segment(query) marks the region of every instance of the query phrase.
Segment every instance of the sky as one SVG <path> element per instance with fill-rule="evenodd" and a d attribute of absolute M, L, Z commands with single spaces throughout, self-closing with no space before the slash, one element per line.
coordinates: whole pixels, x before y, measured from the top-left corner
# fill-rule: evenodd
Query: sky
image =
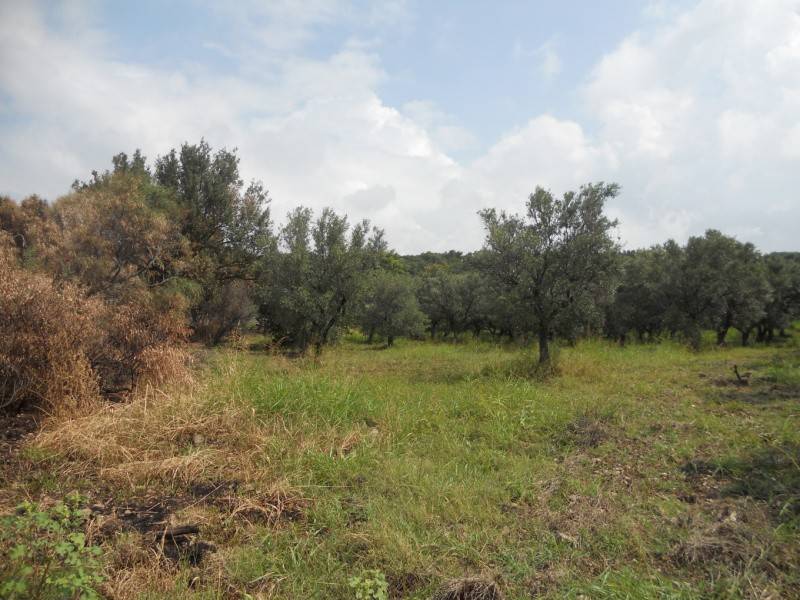
<path fill-rule="evenodd" d="M 622 193 L 607 204 L 607 213 L 619 220 L 618 235 L 625 248 L 645 247 L 671 238 L 681 241 L 713 227 L 767 251 L 800 249 L 800 0 L 625 0 L 499 1 L 350 0 L 45 2 L 0 0 L 0 193 L 19 199 L 35 192 L 51 201 L 68 192 L 72 180 L 109 167 L 111 155 L 140 148 L 150 160 L 183 143 L 206 139 L 214 148 L 238 148 L 243 178 L 264 181 L 277 223 L 295 206 L 331 207 L 355 219 L 367 218 L 384 229 L 391 246 L 402 253 L 479 249 L 485 236 L 476 212 L 487 207 L 522 213 L 527 196 L 539 185 L 559 195 L 590 181 L 619 182 Z"/>

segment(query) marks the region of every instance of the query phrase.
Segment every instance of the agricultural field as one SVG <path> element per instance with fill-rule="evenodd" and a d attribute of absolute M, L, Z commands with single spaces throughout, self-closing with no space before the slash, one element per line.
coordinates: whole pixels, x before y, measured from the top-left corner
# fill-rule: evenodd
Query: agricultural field
<path fill-rule="evenodd" d="M 5 422 L 0 499 L 4 513 L 25 500 L 49 501 L 75 494 L 75 510 L 85 520 L 86 545 L 100 548 L 92 559 L 99 592 L 115 598 L 493 598 L 800 598 L 800 351 L 795 334 L 784 345 L 718 348 L 707 342 L 699 353 L 673 343 L 626 345 L 588 340 L 557 348 L 557 374 L 530 376 L 531 350 L 483 342 L 399 341 L 391 348 L 347 336 L 316 359 L 269 354 L 254 337 L 225 348 L 193 350 L 192 376 L 162 389 L 146 388 L 127 403 L 108 404 L 87 414 L 48 418 L 36 432 L 22 416 Z"/>

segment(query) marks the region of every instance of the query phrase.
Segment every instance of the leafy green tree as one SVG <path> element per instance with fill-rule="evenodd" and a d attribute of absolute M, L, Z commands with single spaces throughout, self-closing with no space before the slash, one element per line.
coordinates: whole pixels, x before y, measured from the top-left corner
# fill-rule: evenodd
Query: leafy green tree
<path fill-rule="evenodd" d="M 483 307 L 481 313 L 484 319 L 484 327 L 495 338 L 507 337 L 509 341 L 513 341 L 518 335 L 523 335 L 534 330 L 533 322 L 528 311 L 517 303 L 512 292 L 503 288 L 486 285 L 482 287 L 481 291 L 483 295 Z"/>
<path fill-rule="evenodd" d="M 470 255 L 465 255 L 459 251 L 453 250 L 441 253 L 426 251 L 418 255 L 406 255 L 401 258 L 408 272 L 414 276 L 419 276 L 434 267 L 439 267 L 443 266 L 453 272 L 462 272 L 469 268 Z"/>
<path fill-rule="evenodd" d="M 207 142 L 202 141 L 195 145 L 184 144 L 178 154 L 175 150 L 157 160 L 155 174 L 158 183 L 175 191 L 180 205 L 185 211 L 182 228 L 197 253 L 211 259 L 209 266 L 218 279 L 249 278 L 252 274 L 252 265 L 271 247 L 272 237 L 268 207 L 269 197 L 261 182 L 252 182 L 244 191 L 238 168 L 239 159 L 235 152 L 223 149 L 213 153 Z"/>
<path fill-rule="evenodd" d="M 239 159 L 235 151 L 221 150 L 214 153 L 208 143 L 203 140 L 197 145 L 184 144 L 179 151 L 173 150 L 156 161 L 154 176 L 158 184 L 172 191 L 175 197 L 181 223 L 181 231 L 190 244 L 192 257 L 188 272 L 190 278 L 196 282 L 198 291 L 191 310 L 192 323 L 197 336 L 210 343 L 219 339 L 220 333 L 230 331 L 230 324 L 246 317 L 245 302 L 236 302 L 241 309 L 234 319 L 226 317 L 217 321 L 220 298 L 241 297 L 242 281 L 254 281 L 257 277 L 257 269 L 275 249 L 275 243 L 268 209 L 269 197 L 261 182 L 253 182 L 245 188 L 239 174 Z"/>
<path fill-rule="evenodd" d="M 776 329 L 783 335 L 786 328 L 790 325 L 792 320 L 800 318 L 800 254 L 794 253 L 773 253 L 766 256 L 764 260 L 766 275 L 772 290 L 772 295 L 764 310 L 764 316 L 757 326 L 757 341 L 772 341 Z"/>
<path fill-rule="evenodd" d="M 325 209 L 316 221 L 312 222 L 312 212 L 306 208 L 298 208 L 289 215 L 280 235 L 281 248 L 263 272 L 259 283 L 260 319 L 263 327 L 278 339 L 302 350 L 312 345 L 318 353 L 329 340 L 332 331 L 339 325 L 343 324 L 356 304 L 365 283 L 366 275 L 377 266 L 386 249 L 383 232 L 370 226 L 368 221 L 362 221 L 351 228 L 345 216 L 340 216 L 330 209 Z"/>
<path fill-rule="evenodd" d="M 358 312 L 357 320 L 358 326 L 367 334 L 370 344 L 376 334 L 387 339 L 387 346 L 392 346 L 395 338 L 399 336 L 420 336 L 424 331 L 426 320 L 424 314 L 420 309 L 416 298 L 413 279 L 408 274 L 381 270 L 376 270 L 367 277 L 363 295 Z"/>
<path fill-rule="evenodd" d="M 482 326 L 482 316 L 480 312 L 482 303 L 480 275 L 475 271 L 454 272 L 446 265 L 439 264 L 427 267 L 421 276 L 418 291 L 419 304 L 429 321 L 429 328 L 432 338 L 439 333 L 456 336 L 467 329 Z"/>
<path fill-rule="evenodd" d="M 726 280 L 728 285 L 725 291 L 725 312 L 721 321 L 724 326 L 728 324 L 740 332 L 742 345 L 748 345 L 751 333 L 766 316 L 767 307 L 771 299 L 773 291 L 768 278 L 766 265 L 762 257 L 752 244 L 736 242 L 733 259 L 729 264 Z"/>
<path fill-rule="evenodd" d="M 671 239 L 664 244 L 664 251 L 666 255 L 664 292 L 668 307 L 665 316 L 665 327 L 672 336 L 680 334 L 695 350 L 700 348 L 702 329 L 714 326 L 715 320 L 722 310 L 721 285 L 719 272 L 710 268 L 703 258 L 704 250 L 700 238 L 693 237 L 684 248 Z"/>
<path fill-rule="evenodd" d="M 507 290 L 514 300 L 528 310 L 539 339 L 539 363 L 550 361 L 549 341 L 556 331 L 584 317 L 586 312 L 593 309 L 597 299 L 611 289 L 617 268 L 617 245 L 610 235 L 617 222 L 608 219 L 603 212 L 605 201 L 618 195 L 619 187 L 615 184 L 586 184 L 577 192 L 567 192 L 559 199 L 540 187 L 529 197 L 525 216 L 511 215 L 491 209 L 480 211 L 487 233 L 485 247 L 487 251 L 486 274 Z"/>
<path fill-rule="evenodd" d="M 622 255 L 620 280 L 612 301 L 606 308 L 605 326 L 607 335 L 617 339 L 624 344 L 629 333 L 634 332 L 641 343 L 646 338 L 652 340 L 663 331 L 665 315 L 668 307 L 664 287 L 666 254 L 663 247 L 657 246 L 649 249 L 627 252 Z"/>
<path fill-rule="evenodd" d="M 204 295 L 202 310 L 196 310 L 197 319 L 194 324 L 195 336 L 212 346 L 219 344 L 235 331 L 247 327 L 257 315 L 257 309 L 254 298 L 255 292 L 255 284 L 249 281 L 239 280 L 232 280 L 211 289 L 209 294 Z"/>
<path fill-rule="evenodd" d="M 669 242 L 665 247 L 669 256 L 665 290 L 669 303 L 667 322 L 673 331 L 680 331 L 694 348 L 699 348 L 701 331 L 706 327 L 715 329 L 718 344 L 723 344 L 731 327 L 736 328 L 742 332 L 743 343 L 747 343 L 750 333 L 764 316 L 771 292 L 761 257 L 751 244 L 744 244 L 715 230 L 708 230 L 704 235 L 691 237 L 683 250 L 673 242 Z"/>

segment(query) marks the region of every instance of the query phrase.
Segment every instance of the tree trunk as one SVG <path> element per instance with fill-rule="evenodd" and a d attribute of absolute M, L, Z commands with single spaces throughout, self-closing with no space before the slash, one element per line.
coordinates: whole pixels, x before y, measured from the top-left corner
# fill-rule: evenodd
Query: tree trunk
<path fill-rule="evenodd" d="M 548 332 L 543 327 L 539 332 L 539 364 L 544 364 L 550 361 L 549 345 Z"/>
<path fill-rule="evenodd" d="M 741 331 L 741 340 L 742 346 L 748 346 L 749 342 L 749 338 L 751 333 L 751 329 L 746 329 Z"/>
<path fill-rule="evenodd" d="M 687 333 L 688 340 L 690 345 L 691 349 L 695 351 L 699 351 L 701 346 L 702 338 L 702 332 L 699 327 L 692 326 Z"/>
<path fill-rule="evenodd" d="M 766 341 L 769 343 L 773 342 L 774 332 L 772 327 L 768 327 L 766 333 Z"/>
<path fill-rule="evenodd" d="M 368 333 L 368 336 L 367 343 L 370 344 L 374 341 L 373 340 L 375 332 L 375 328 L 371 327 Z"/>

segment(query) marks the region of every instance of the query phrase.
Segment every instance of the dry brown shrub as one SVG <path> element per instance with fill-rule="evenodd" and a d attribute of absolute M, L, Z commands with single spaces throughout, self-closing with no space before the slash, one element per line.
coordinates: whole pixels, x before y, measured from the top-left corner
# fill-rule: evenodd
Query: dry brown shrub
<path fill-rule="evenodd" d="M 28 260 L 35 254 L 51 245 L 54 240 L 59 239 L 59 229 L 53 221 L 51 212 L 47 203 L 34 194 L 18 204 L 8 197 L 0 197 L 0 230 L 4 231 L 10 236 L 11 248 L 18 257 Z"/>
<path fill-rule="evenodd" d="M 165 214 L 148 206 L 146 187 L 140 177 L 117 174 L 104 185 L 87 187 L 58 199 L 51 207 L 52 218 L 58 225 L 58 230 L 36 237 L 41 264 L 58 278 L 78 280 L 93 294 L 99 294 L 107 298 L 123 298 L 131 288 L 141 287 L 144 283 L 163 284 L 169 273 L 180 267 L 188 251 L 187 242 L 180 234 L 178 225 Z"/>
<path fill-rule="evenodd" d="M 177 295 L 159 302 L 144 290 L 137 294 L 131 295 L 123 302 L 110 303 L 99 324 L 103 331 L 103 343 L 94 350 L 93 365 L 99 376 L 105 393 L 131 392 L 139 384 L 148 383 L 158 385 L 171 380 L 184 380 L 187 376 L 185 368 L 188 357 L 182 346 L 188 334 L 185 305 Z"/>
<path fill-rule="evenodd" d="M 65 283 L 57 286 L 50 277 L 19 268 L 8 241 L 8 236 L 4 235 L 0 240 L 0 331 L 4 332 L 0 339 L 0 412 L 15 410 L 26 404 L 39 407 L 50 413 L 76 410 L 98 399 L 99 383 L 89 358 L 102 335 L 97 326 L 98 318 L 105 308 L 101 301 L 87 299 L 79 287 Z"/>
<path fill-rule="evenodd" d="M 239 600 L 245 597 L 240 585 L 234 585 L 231 581 L 226 565 L 226 556 L 222 553 L 211 554 L 189 573 L 183 572 L 175 563 L 163 560 L 157 552 L 151 550 L 148 554 L 136 553 L 136 548 L 125 548 L 124 552 L 134 552 L 133 561 L 129 566 L 125 563 L 131 558 L 123 553 L 113 553 L 111 557 L 111 567 L 107 573 L 108 579 L 101 588 L 104 596 L 116 600 L 140 600 L 143 596 L 143 590 L 147 590 L 146 597 L 172 597 L 176 598 L 211 597 L 229 600 Z M 254 598 L 263 598 L 255 589 L 251 589 Z M 269 589 L 269 580 L 259 587 Z M 271 593 L 265 597 L 273 597 Z"/>
<path fill-rule="evenodd" d="M 187 356 L 179 347 L 187 335 L 184 307 L 177 296 L 159 301 L 146 291 L 112 304 L 96 296 L 88 296 L 81 287 L 66 281 L 56 282 L 49 275 L 21 268 L 8 234 L 0 232 L 0 346 L 0 413 L 14 411 L 24 406 L 39 408 L 50 414 L 75 414 L 93 405 L 102 395 L 132 392 L 139 383 L 161 384 L 167 380 L 185 380 Z"/>

